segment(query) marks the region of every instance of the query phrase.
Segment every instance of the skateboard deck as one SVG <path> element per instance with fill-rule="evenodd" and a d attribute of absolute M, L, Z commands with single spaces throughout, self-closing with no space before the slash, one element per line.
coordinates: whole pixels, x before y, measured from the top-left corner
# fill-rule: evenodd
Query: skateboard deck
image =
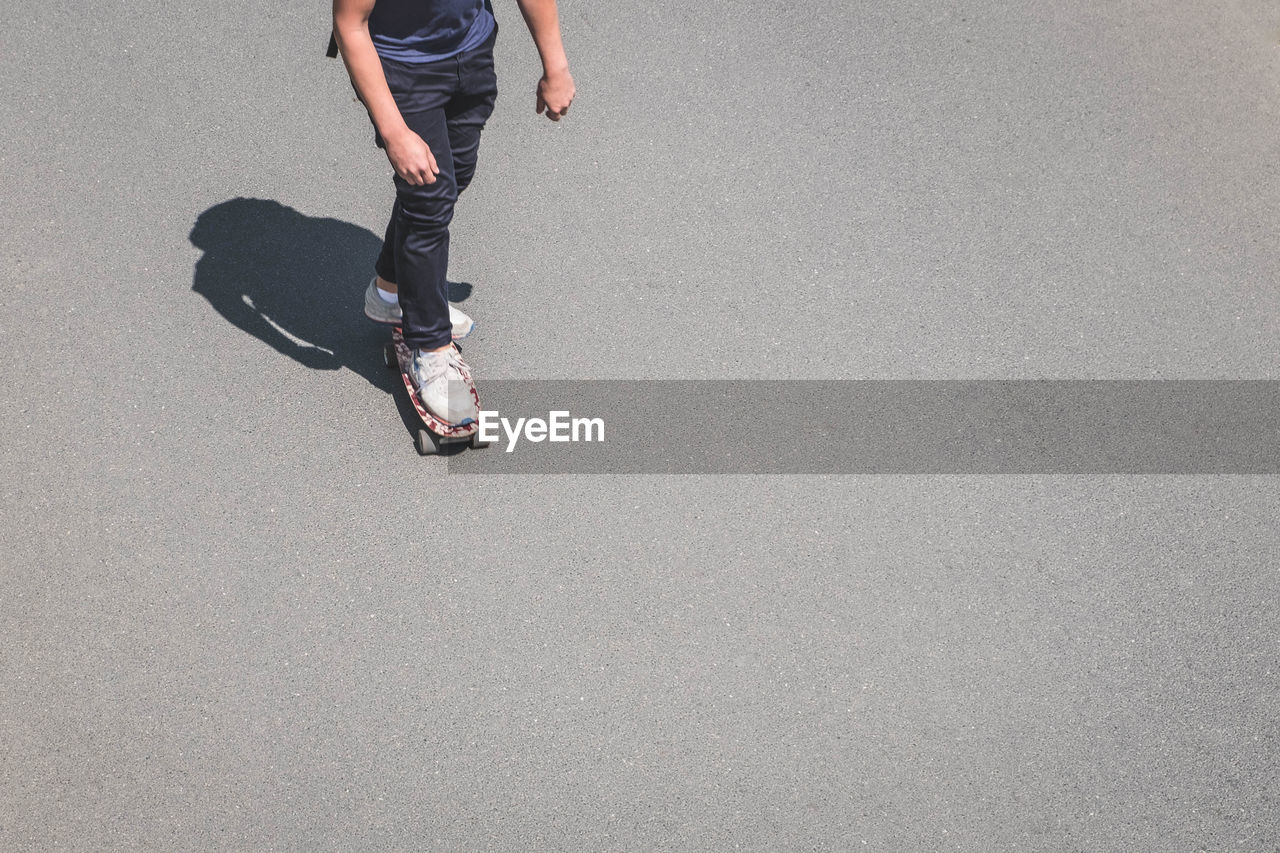
<path fill-rule="evenodd" d="M 419 396 L 418 389 L 411 372 L 412 352 L 404 342 L 402 327 L 394 326 L 392 332 L 392 340 L 384 346 L 384 363 L 390 368 L 398 369 L 413 406 L 422 423 L 416 434 L 416 447 L 421 456 L 439 453 L 447 446 L 465 444 L 475 448 L 487 446 L 479 437 L 479 424 L 474 421 L 460 425 L 449 424 L 433 415 L 423 404 Z M 473 386 L 470 390 L 478 411 L 479 407 L 478 394 Z"/>

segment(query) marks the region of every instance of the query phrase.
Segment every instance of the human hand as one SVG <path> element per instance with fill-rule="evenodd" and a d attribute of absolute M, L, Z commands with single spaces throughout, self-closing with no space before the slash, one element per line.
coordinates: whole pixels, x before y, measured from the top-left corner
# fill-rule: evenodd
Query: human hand
<path fill-rule="evenodd" d="M 429 147 L 421 137 L 406 126 L 403 130 L 389 137 L 384 135 L 385 148 L 388 158 L 399 177 L 415 187 L 434 183 L 439 172 L 439 168 Z"/>
<path fill-rule="evenodd" d="M 568 70 L 562 72 L 544 74 L 537 86 L 536 110 L 539 115 L 544 113 L 551 121 L 559 121 L 567 112 L 576 92 L 574 82 Z"/>

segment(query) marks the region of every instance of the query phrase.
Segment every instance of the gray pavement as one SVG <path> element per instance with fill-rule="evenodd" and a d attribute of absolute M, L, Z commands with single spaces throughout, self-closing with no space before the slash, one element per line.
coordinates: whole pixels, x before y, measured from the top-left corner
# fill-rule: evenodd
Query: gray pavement
<path fill-rule="evenodd" d="M 0 64 L 0 354 L 3 358 L 0 569 L 0 850 L 837 849 L 928 850 L 1277 850 L 1280 486 L 1274 476 L 448 476 L 444 461 L 418 459 L 359 300 L 391 199 L 390 175 L 339 64 L 322 58 L 328 23 L 322 4 L 182 1 L 147 9 L 121 0 L 86 0 L 9 9 Z M 1280 14 L 1272 4 L 902 2 L 893 4 L 561 4 L 580 99 L 560 126 L 532 114 L 536 59 L 513 2 L 498 0 L 500 101 L 455 224 L 453 276 L 480 326 L 466 353 L 483 379 L 1279 378 Z"/>

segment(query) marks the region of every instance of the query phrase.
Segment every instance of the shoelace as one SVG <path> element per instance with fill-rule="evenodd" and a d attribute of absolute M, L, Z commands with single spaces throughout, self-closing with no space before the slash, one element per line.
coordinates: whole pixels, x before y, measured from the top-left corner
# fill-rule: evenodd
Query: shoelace
<path fill-rule="evenodd" d="M 470 380 L 469 368 L 462 359 L 459 351 L 455 347 L 443 352 L 435 353 L 419 353 L 415 358 L 415 365 L 419 384 L 424 386 L 443 376 L 448 380 L 453 378 L 466 381 Z M 451 367 L 456 374 L 455 378 L 447 375 Z"/>

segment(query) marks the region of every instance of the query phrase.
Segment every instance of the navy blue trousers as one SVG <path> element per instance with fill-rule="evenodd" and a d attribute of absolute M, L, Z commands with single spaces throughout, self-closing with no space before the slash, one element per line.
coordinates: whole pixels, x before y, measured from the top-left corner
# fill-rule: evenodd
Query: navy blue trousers
<path fill-rule="evenodd" d="M 492 56 L 496 32 L 484 45 L 449 59 L 420 65 L 381 60 L 389 88 L 407 125 L 429 145 L 440 171 L 434 183 L 417 187 L 395 176 L 396 199 L 375 269 L 381 278 L 398 286 L 405 342 L 412 348 L 438 349 L 451 341 L 451 326 L 448 315 L 447 271 L 449 250 L 449 229 L 458 195 L 468 187 L 475 170 L 481 133 L 497 99 L 497 83 Z"/>

